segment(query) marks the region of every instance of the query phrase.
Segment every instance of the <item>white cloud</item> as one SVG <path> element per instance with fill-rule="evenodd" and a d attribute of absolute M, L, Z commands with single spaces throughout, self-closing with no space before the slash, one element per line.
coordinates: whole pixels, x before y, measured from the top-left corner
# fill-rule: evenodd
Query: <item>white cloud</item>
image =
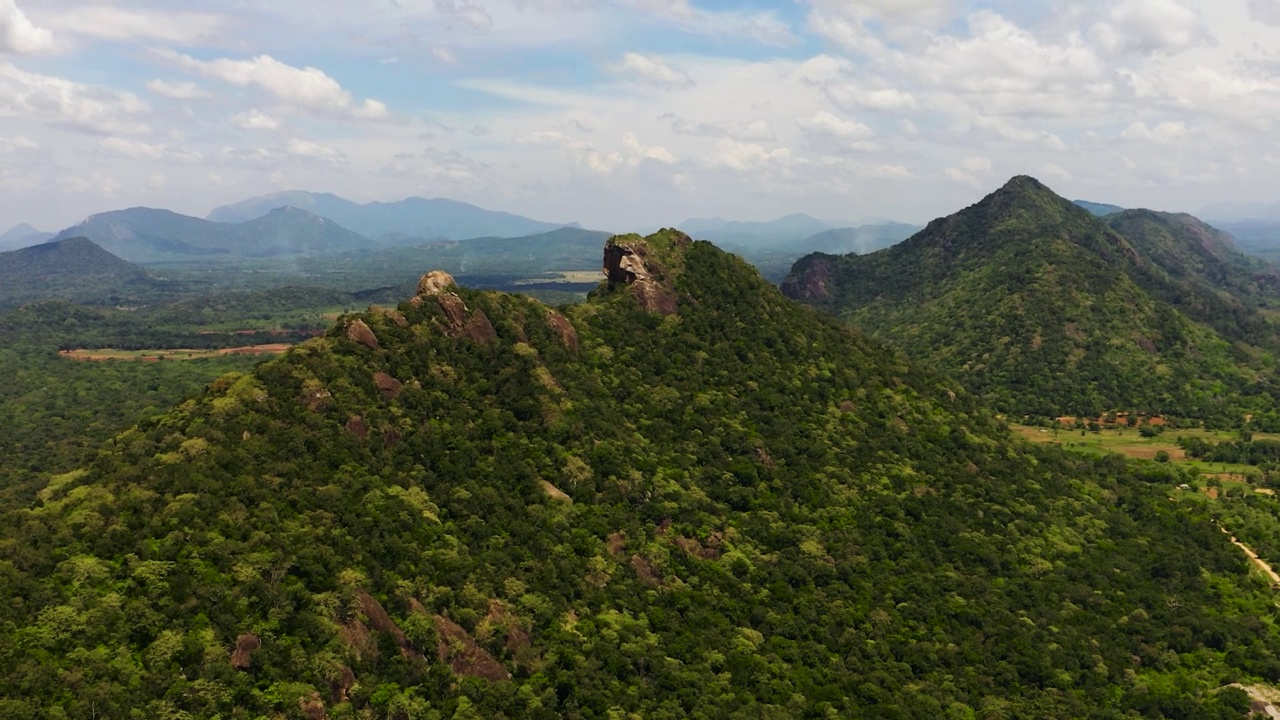
<path fill-rule="evenodd" d="M 947 167 L 944 171 L 945 177 L 954 183 L 959 185 L 977 190 L 982 190 L 986 189 L 982 183 L 970 173 L 960 169 L 952 167 Z"/>
<path fill-rule="evenodd" d="M 149 113 L 149 106 L 133 94 L 79 83 L 57 77 L 27 72 L 7 63 L 0 63 L 0 116 L 6 115 L 31 118 L 50 125 L 96 134 L 144 133 L 150 130 L 144 119 Z"/>
<path fill-rule="evenodd" d="M 686 0 L 628 0 L 632 6 L 670 22 L 689 32 L 718 37 L 740 37 L 749 38 L 766 45 L 783 46 L 792 44 L 797 40 L 789 25 L 770 11 L 745 11 L 741 10 L 707 11 L 694 7 Z"/>
<path fill-rule="evenodd" d="M 1181 142 L 1188 137 L 1189 131 L 1185 123 L 1181 121 L 1173 122 L 1160 122 L 1155 127 L 1148 127 L 1144 122 L 1136 122 L 1132 124 L 1121 133 L 1121 137 L 1127 140 L 1143 141 L 1163 145 Z"/>
<path fill-rule="evenodd" d="M 692 87 L 695 83 L 687 72 L 672 66 L 661 58 L 654 56 L 647 56 L 629 51 L 623 57 L 622 62 L 609 66 L 612 71 L 652 85 L 667 89 Z"/>
<path fill-rule="evenodd" d="M 484 7 L 468 0 L 433 0 L 433 5 L 440 18 L 449 23 L 461 24 L 475 30 L 486 30 L 492 28 L 494 24 L 493 18 Z"/>
<path fill-rule="evenodd" d="M 1176 53 L 1208 41 L 1210 37 L 1202 20 L 1198 14 L 1177 0 L 1124 0 L 1113 6 L 1105 21 L 1094 26 L 1092 34 L 1099 46 L 1110 52 L 1124 54 L 1129 53 L 1150 54 L 1159 52 Z"/>
<path fill-rule="evenodd" d="M 30 54 L 44 52 L 52 49 L 54 42 L 53 34 L 48 30 L 36 27 L 16 4 L 15 0 L 0 0 L 0 53 Z"/>
<path fill-rule="evenodd" d="M 282 124 L 280 120 L 257 109 L 237 114 L 231 120 L 232 124 L 244 130 L 264 130 L 273 131 L 279 129 Z"/>
<path fill-rule="evenodd" d="M 146 86 L 151 93 L 168 98 L 182 100 L 202 99 L 210 97 L 209 93 L 192 82 L 172 82 L 156 79 L 148 82 Z"/>
<path fill-rule="evenodd" d="M 200 162 L 203 158 L 200 153 L 192 151 L 186 148 L 163 144 L 152 144 L 137 140 L 116 137 L 102 139 L 99 144 L 104 149 L 116 155 L 138 160 L 161 161 L 170 161 L 182 163 L 193 163 Z"/>
<path fill-rule="evenodd" d="M 1280 26 L 1280 0 L 1248 0 L 1248 8 L 1251 19 L 1271 25 Z"/>
<path fill-rule="evenodd" d="M 331 77 L 315 67 L 298 68 L 281 62 L 268 55 L 261 55 L 248 60 L 221 59 L 204 61 L 168 49 L 155 51 L 158 56 L 171 61 L 183 69 L 239 87 L 257 86 L 283 103 L 321 116 L 340 117 L 358 120 L 384 120 L 390 116 L 384 103 L 369 98 L 359 103 Z"/>
<path fill-rule="evenodd" d="M 186 46 L 206 45 L 219 42 L 229 24 L 228 19 L 221 15 L 173 10 L 158 11 L 117 7 L 104 4 L 79 3 L 49 15 L 48 21 L 51 26 L 71 34 L 124 43 L 148 40 Z M 1 5 L 7 0 L 0 0 Z"/>
<path fill-rule="evenodd" d="M 722 139 L 717 142 L 715 152 L 705 159 L 708 166 L 714 168 L 721 168 L 741 172 L 756 170 L 779 164 L 786 164 L 794 158 L 789 148 L 779 147 L 771 150 L 755 143 L 743 143 L 728 139 Z"/>
<path fill-rule="evenodd" d="M 727 137 L 738 140 L 770 141 L 776 138 L 775 131 L 769 122 L 762 119 L 752 120 L 694 121 L 679 116 L 674 113 L 665 113 L 658 118 L 671 121 L 671 131 L 678 135 L 714 137 Z"/>
<path fill-rule="evenodd" d="M 9 138 L 0 138 L 0 154 L 8 155 L 20 152 L 36 150 L 40 147 L 38 143 L 23 135 L 17 135 Z"/>
<path fill-rule="evenodd" d="M 285 151 L 290 155 L 311 159 L 320 160 L 333 165 L 344 165 L 348 162 L 345 154 L 338 150 L 312 141 L 296 138 L 291 138 L 286 145 Z"/>
<path fill-rule="evenodd" d="M 877 145 L 871 141 L 875 134 L 871 128 L 857 120 L 843 119 L 827 111 L 819 111 L 813 115 L 797 118 L 797 124 L 810 141 L 819 147 L 836 148 L 840 150 L 867 151 L 876 149 Z"/>

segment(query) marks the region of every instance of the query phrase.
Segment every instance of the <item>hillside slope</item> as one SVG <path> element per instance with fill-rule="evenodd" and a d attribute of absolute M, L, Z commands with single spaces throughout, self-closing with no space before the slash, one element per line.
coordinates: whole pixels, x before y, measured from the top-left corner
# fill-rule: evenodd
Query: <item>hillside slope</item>
<path fill-rule="evenodd" d="M 811 255 L 797 263 L 782 288 L 789 295 L 826 309 L 896 345 L 912 357 L 948 371 L 1002 411 L 1051 417 L 1066 414 L 1095 416 L 1114 410 L 1176 415 L 1230 424 L 1242 422 L 1245 413 L 1273 412 L 1265 394 L 1273 388 L 1258 349 L 1235 341 L 1262 342 L 1267 323 L 1230 293 L 1208 284 L 1208 264 L 1189 263 L 1196 253 L 1172 250 L 1188 236 L 1151 233 L 1152 214 L 1125 212 L 1112 221 L 1135 237 L 1132 242 L 1081 208 L 1061 198 L 1032 178 L 1018 177 L 971 208 L 933 222 L 922 232 L 887 250 L 863 256 Z"/>
<path fill-rule="evenodd" d="M 109 302 L 151 288 L 151 282 L 140 268 L 112 254 L 85 238 L 77 237 L 33 246 L 0 254 L 0 306 L 58 297 L 87 302 Z"/>
<path fill-rule="evenodd" d="M 54 478 L 33 507 L 9 508 L 0 525 L 0 716 L 16 719 L 57 716 L 390 718 L 1057 717 L 1241 718 L 1249 707 L 1225 682 L 1280 679 L 1274 597 L 1199 504 L 1169 502 L 1165 476 L 1106 460 L 1073 459 L 1016 442 L 966 393 L 783 296 L 739 259 L 666 230 L 648 238 L 616 237 L 604 248 L 608 280 L 586 304 L 553 311 L 524 297 L 460 290 L 441 272 L 424 276 L 417 297 L 390 309 L 345 316 L 332 331 L 245 375 L 224 377 L 198 398 L 117 438 L 83 471 Z"/>

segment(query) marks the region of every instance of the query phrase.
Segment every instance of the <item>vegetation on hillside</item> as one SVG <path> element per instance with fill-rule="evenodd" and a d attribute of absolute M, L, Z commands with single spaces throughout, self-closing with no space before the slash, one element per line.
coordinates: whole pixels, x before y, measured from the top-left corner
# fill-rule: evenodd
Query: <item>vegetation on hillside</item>
<path fill-rule="evenodd" d="M 788 300 L 738 259 L 670 232 L 611 242 L 612 278 L 588 303 L 553 312 L 528 298 L 458 289 L 442 274 L 425 277 L 413 302 L 343 317 L 331 331 L 248 373 L 224 376 L 201 395 L 116 437 L 85 468 L 53 478 L 30 506 L 6 508 L 0 530 L 0 715 L 9 718 L 116 717 L 480 718 L 949 717 L 1242 718 L 1249 702 L 1227 682 L 1280 679 L 1276 598 L 1198 504 L 1169 502 L 1170 471 L 1077 457 L 1016 442 L 973 396 L 840 325 Z"/>
<path fill-rule="evenodd" d="M 1020 177 L 972 207 L 930 224 L 923 232 L 892 248 L 865 256 L 811 256 L 799 261 L 782 287 L 788 294 L 824 308 L 900 348 L 909 358 L 947 371 L 1003 413 L 1049 417 L 1067 414 L 1095 417 L 1110 411 L 1132 411 L 1150 415 L 1171 414 L 1219 425 L 1239 425 L 1250 415 L 1259 427 L 1278 427 L 1270 349 L 1274 333 L 1256 305 L 1269 287 L 1241 266 L 1221 238 L 1153 213 L 1130 211 L 1107 218 L 1125 236 L 1030 178 Z"/>

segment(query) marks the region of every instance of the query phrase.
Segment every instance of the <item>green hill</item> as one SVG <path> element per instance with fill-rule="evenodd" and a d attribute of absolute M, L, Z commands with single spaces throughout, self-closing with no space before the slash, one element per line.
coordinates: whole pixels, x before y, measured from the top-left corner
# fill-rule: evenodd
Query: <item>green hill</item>
<path fill-rule="evenodd" d="M 243 375 L 227 376 L 175 410 L 116 437 L 84 470 L 53 478 L 33 505 L 6 509 L 0 527 L 0 717 L 577 718 L 1061 717 L 1242 718 L 1248 699 L 1223 684 L 1280 679 L 1275 597 L 1199 504 L 1170 502 L 1167 475 L 1114 461 L 1074 458 L 1014 441 L 970 394 L 782 295 L 743 262 L 711 245 L 666 232 L 612 239 L 604 249 L 608 278 L 587 303 L 555 312 L 525 297 L 458 289 L 444 273 L 424 275 L 416 298 L 389 309 L 344 316 L 329 333 Z"/>
<path fill-rule="evenodd" d="M 61 298 L 94 303 L 118 303 L 138 294 L 145 294 L 152 289 L 153 284 L 140 268 L 119 258 L 83 237 L 45 243 L 0 254 L 0 306 L 13 305 L 49 298 Z"/>
<path fill-rule="evenodd" d="M 1272 413 L 1272 385 L 1263 353 L 1250 343 L 1263 343 L 1270 331 L 1254 307 L 1246 306 L 1230 289 L 1246 290 L 1247 283 L 1219 237 L 1179 217 L 1132 211 L 1107 219 L 1126 236 L 1031 178 L 1019 177 L 971 208 L 931 223 L 924 231 L 887 250 L 863 256 L 812 255 L 798 262 L 782 287 L 787 294 L 833 312 L 902 349 L 911 358 L 943 368 L 1003 412 L 1044 416 L 1071 414 L 1094 416 L 1113 410 L 1175 415 L 1229 424 L 1242 422 L 1246 414 Z"/>

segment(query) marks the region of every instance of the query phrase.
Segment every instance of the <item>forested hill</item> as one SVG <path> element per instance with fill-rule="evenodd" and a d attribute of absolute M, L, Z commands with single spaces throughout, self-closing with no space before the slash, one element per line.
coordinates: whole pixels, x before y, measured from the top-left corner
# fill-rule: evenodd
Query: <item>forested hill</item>
<path fill-rule="evenodd" d="M 615 237 L 605 248 L 606 283 L 584 304 L 553 311 L 525 297 L 461 290 L 443 272 L 424 275 L 417 296 L 397 307 L 344 316 L 331 331 L 244 375 L 227 376 L 176 409 L 116 438 L 83 470 L 54 478 L 32 507 L 9 508 L 0 520 L 0 716 L 7 718 L 101 717 L 492 718 L 946 717 L 1243 718 L 1249 702 L 1226 683 L 1280 680 L 1275 597 L 1199 505 L 1169 501 L 1166 476 L 1116 461 L 1068 457 L 1015 442 L 968 393 L 785 297 L 738 258 L 666 230 L 649 238 Z"/>
<path fill-rule="evenodd" d="M 100 300 L 112 294 L 123 296 L 151 289 L 151 282 L 140 268 L 112 254 L 85 238 L 75 237 L 59 241 L 40 244 L 13 251 L 0 253 L 0 307 L 47 298 L 90 299 Z"/>
<path fill-rule="evenodd" d="M 1256 277 L 1212 229 L 1182 217 L 1130 210 L 1101 220 L 1031 178 L 1019 177 L 970 208 L 931 223 L 920 233 L 892 248 L 865 256 L 811 255 L 798 262 L 782 286 L 785 293 L 834 313 L 905 351 L 910 357 L 946 370 L 1001 411 L 1050 417 L 1068 414 L 1095 416 L 1110 410 L 1170 414 L 1228 425 L 1242 423 L 1246 415 L 1275 421 L 1265 349 L 1273 344 L 1274 331 L 1256 307 L 1269 288 L 1264 277 Z"/>

